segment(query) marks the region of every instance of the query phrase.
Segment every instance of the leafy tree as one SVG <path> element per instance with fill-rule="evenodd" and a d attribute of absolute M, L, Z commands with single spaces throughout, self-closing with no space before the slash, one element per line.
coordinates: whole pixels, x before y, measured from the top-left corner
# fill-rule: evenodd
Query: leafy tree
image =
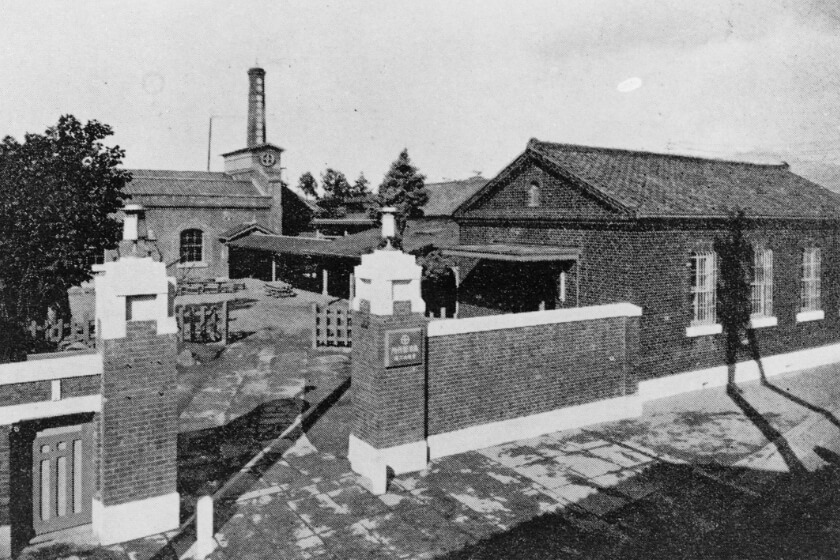
<path fill-rule="evenodd" d="M 350 190 L 351 196 L 356 197 L 362 197 L 370 193 L 369 182 L 365 177 L 363 172 L 361 172 L 353 185 Z"/>
<path fill-rule="evenodd" d="M 419 173 L 417 168 L 412 164 L 406 148 L 404 149 L 393 163 L 384 177 L 379 189 L 376 201 L 380 208 L 389 206 L 397 208 L 395 214 L 398 238 L 402 237 L 406 227 L 408 219 L 418 218 L 423 216 L 422 206 L 428 201 L 428 192 L 425 187 L 425 176 Z"/>
<path fill-rule="evenodd" d="M 318 185 L 317 181 L 311 173 L 307 171 L 300 176 L 299 180 L 298 187 L 305 196 L 314 199 L 318 199 L 318 194 L 317 189 Z"/>
<path fill-rule="evenodd" d="M 105 250 L 115 246 L 120 236 L 120 224 L 114 217 L 125 197 L 122 190 L 132 176 L 126 171 L 119 168 L 125 152 L 117 146 L 107 147 L 101 141 L 113 133 L 110 126 L 94 121 L 83 124 L 71 115 L 66 115 L 42 134 L 26 134 L 22 143 L 11 137 L 4 138 L 0 144 L 0 362 L 20 358 L 29 348 L 31 343 L 25 329 L 31 320 L 44 321 L 51 307 L 60 318 L 69 318 L 68 289 L 91 278 L 91 262 Z"/>
<path fill-rule="evenodd" d="M 321 176 L 321 183 L 325 194 L 325 198 L 335 198 L 341 200 L 346 199 L 351 193 L 351 187 L 345 176 L 342 172 L 335 170 L 331 168 L 327 168 L 325 172 Z"/>

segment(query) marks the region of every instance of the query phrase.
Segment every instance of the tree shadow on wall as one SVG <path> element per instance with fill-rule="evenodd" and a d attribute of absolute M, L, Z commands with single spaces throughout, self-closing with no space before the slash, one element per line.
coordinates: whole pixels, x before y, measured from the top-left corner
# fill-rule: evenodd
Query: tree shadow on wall
<path fill-rule="evenodd" d="M 714 248 L 719 260 L 718 304 L 717 313 L 722 326 L 724 341 L 725 362 L 727 366 L 727 394 L 746 416 L 776 448 L 792 472 L 804 472 L 804 467 L 783 435 L 746 400 L 736 383 L 736 365 L 738 361 L 755 361 L 762 385 L 794 403 L 821 415 L 838 427 L 840 422 L 830 411 L 810 403 L 770 382 L 767 377 L 761 353 L 758 332 L 750 327 L 752 307 L 752 291 L 751 280 L 754 274 L 754 253 L 751 244 L 745 239 L 749 223 L 742 211 L 738 211 L 729 217 L 725 234 L 716 239 Z"/>

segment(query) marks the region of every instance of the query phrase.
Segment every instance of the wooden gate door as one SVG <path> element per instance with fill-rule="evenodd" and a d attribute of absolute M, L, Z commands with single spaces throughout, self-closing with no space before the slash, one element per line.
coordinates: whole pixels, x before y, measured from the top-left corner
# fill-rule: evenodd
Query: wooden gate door
<path fill-rule="evenodd" d="M 33 527 L 37 535 L 86 524 L 91 523 L 92 441 L 92 426 L 87 424 L 44 429 L 38 432 L 33 444 Z"/>

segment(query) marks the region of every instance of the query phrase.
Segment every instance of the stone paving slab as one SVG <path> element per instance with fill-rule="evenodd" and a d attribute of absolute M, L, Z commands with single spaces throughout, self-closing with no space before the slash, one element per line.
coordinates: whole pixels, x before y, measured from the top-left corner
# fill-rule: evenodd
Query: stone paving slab
<path fill-rule="evenodd" d="M 242 480 L 237 499 L 228 501 L 231 515 L 216 534 L 220 545 L 213 558 L 428 558 L 455 550 L 521 525 L 548 512 L 558 516 L 558 550 L 568 557 L 581 557 L 585 542 L 599 542 L 605 558 L 619 554 L 634 539 L 654 539 L 662 519 L 699 538 L 717 529 L 728 514 L 738 514 L 731 504 L 734 495 L 749 501 L 771 491 L 790 467 L 779 456 L 781 440 L 771 441 L 721 389 L 651 403 L 642 418 L 541 436 L 436 460 L 422 471 L 394 477 L 387 495 L 372 496 L 329 437 L 314 437 L 318 430 L 345 430 L 347 408 L 332 408 L 313 429 L 313 438 L 303 436 L 273 465 Z M 779 386 L 814 405 L 810 409 L 759 384 L 744 387 L 743 396 L 802 461 L 805 471 L 824 467 L 832 456 L 815 452 L 816 445 L 840 455 L 840 426 L 831 418 L 834 397 L 840 397 L 836 372 L 820 372 L 811 383 L 807 373 L 793 379 L 781 378 Z M 146 551 L 161 545 L 161 540 L 144 545 Z M 322 362 L 343 364 L 342 357 Z"/>

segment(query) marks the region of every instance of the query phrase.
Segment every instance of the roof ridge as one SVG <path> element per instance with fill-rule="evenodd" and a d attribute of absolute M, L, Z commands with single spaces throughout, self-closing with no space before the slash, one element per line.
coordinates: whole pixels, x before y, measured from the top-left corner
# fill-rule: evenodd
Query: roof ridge
<path fill-rule="evenodd" d="M 152 179 L 189 180 L 196 180 L 196 177 L 181 177 L 172 174 L 198 174 L 205 175 L 199 180 L 208 181 L 217 181 L 247 183 L 252 182 L 248 179 L 239 179 L 231 176 L 226 173 L 217 171 L 174 170 L 154 169 L 128 169 L 124 169 L 131 173 L 140 172 L 144 173 L 142 178 Z"/>
<path fill-rule="evenodd" d="M 633 150 L 625 148 L 620 148 L 582 145 L 578 144 L 550 142 L 540 140 L 536 138 L 531 138 L 526 146 L 530 149 L 538 149 L 542 146 L 546 146 L 554 148 L 570 148 L 579 151 L 602 152 L 620 153 L 638 156 L 646 156 L 661 157 L 694 161 L 722 163 L 758 167 L 764 167 L 784 169 L 789 169 L 789 164 L 783 161 L 780 163 L 760 163 L 729 159 L 704 157 L 693 155 L 667 153 L 644 150 Z"/>

